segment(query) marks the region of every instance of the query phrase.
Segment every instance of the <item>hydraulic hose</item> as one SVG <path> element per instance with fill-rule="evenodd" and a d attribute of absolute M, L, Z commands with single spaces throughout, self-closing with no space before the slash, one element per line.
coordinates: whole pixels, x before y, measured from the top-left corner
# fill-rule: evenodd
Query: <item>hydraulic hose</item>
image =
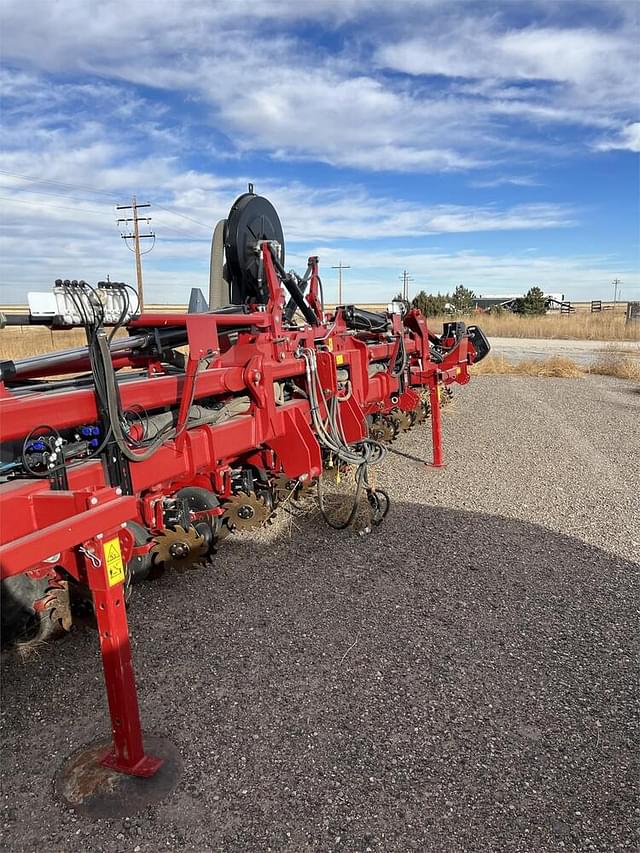
<path fill-rule="evenodd" d="M 106 336 L 101 332 L 97 337 L 99 352 L 104 371 L 105 378 L 107 406 L 111 429 L 115 440 L 119 448 L 125 457 L 131 461 L 138 462 L 147 460 L 169 439 L 175 437 L 176 432 L 174 428 L 162 434 L 145 450 L 136 452 L 130 449 L 123 431 L 121 421 L 121 414 L 119 408 L 117 387 Z"/>

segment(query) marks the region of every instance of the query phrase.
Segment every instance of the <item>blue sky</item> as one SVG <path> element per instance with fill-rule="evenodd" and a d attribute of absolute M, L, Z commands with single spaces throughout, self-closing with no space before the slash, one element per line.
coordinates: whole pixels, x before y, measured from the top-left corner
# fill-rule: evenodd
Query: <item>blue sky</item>
<path fill-rule="evenodd" d="M 535 284 L 573 299 L 612 297 L 612 278 L 622 279 L 622 297 L 640 299 L 638 244 L 639 58 L 639 4 L 635 0 L 496 2 L 469 3 L 452 0 L 316 0 L 313 4 L 285 1 L 143 0 L 127 7 L 113 2 L 5 0 L 2 6 L 2 111 L 0 173 L 2 302 L 23 302 L 29 289 L 47 289 L 56 277 L 133 280 L 133 261 L 115 224 L 114 204 L 150 200 L 156 244 L 144 260 L 147 301 L 186 302 L 191 286 L 207 287 L 211 230 L 250 181 L 276 204 L 284 224 L 288 265 L 303 269 L 308 254 L 320 254 L 329 300 L 335 296 L 335 265 L 340 259 L 352 267 L 344 276 L 348 300 L 384 301 L 397 292 L 402 269 L 409 269 L 415 290 L 446 291 L 461 282 L 479 294 L 519 293 Z"/>

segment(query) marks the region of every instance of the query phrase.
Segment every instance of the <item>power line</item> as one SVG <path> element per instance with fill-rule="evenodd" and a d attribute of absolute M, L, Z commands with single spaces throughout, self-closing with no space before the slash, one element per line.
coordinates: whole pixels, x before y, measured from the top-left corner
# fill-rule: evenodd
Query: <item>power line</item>
<path fill-rule="evenodd" d="M 42 204 L 36 201 L 30 201 L 14 198 L 0 196 L 0 200 L 16 203 L 31 205 L 40 208 L 71 210 L 75 212 L 80 212 L 102 217 L 104 217 L 104 211 L 91 210 L 86 208 L 68 207 L 61 205 Z"/>
<path fill-rule="evenodd" d="M 80 212 L 99 217 L 104 218 L 104 211 L 99 211 L 95 209 L 72 207 L 61 205 L 55 205 L 11 197 L 6 197 L 0 196 L 0 200 L 27 205 L 32 205 L 37 208 L 41 208 L 70 211 L 76 213 Z M 163 224 L 163 231 L 170 231 L 180 235 L 181 239 L 204 243 L 210 240 L 203 238 L 191 237 L 188 232 L 169 225 Z"/>
<path fill-rule="evenodd" d="M 147 208 L 151 206 L 150 203 L 138 204 L 134 194 L 131 205 L 120 205 L 116 206 L 116 210 L 132 210 L 133 216 L 130 218 L 124 218 L 118 219 L 118 223 L 133 223 L 133 233 L 123 234 L 121 235 L 124 240 L 133 239 L 136 265 L 136 271 L 137 289 L 140 311 L 142 311 L 144 306 L 142 270 L 140 244 L 140 240 L 146 238 L 153 238 L 153 244 L 151 250 L 155 244 L 155 235 L 152 231 L 146 234 L 141 234 L 139 230 L 139 224 L 142 220 L 148 224 L 152 219 L 149 217 L 138 217 L 138 210 L 141 208 Z"/>
<path fill-rule="evenodd" d="M 0 169 L 0 173 L 12 177 L 36 183 L 41 183 L 50 184 L 63 187 L 69 189 L 75 189 L 107 196 L 111 198 L 119 198 L 119 195 L 93 187 L 85 185 L 75 184 L 44 178 L 39 178 L 13 173 L 7 170 Z M 152 199 L 152 203 L 157 207 L 172 215 L 186 220 L 203 227 L 210 231 L 212 230 L 213 226 L 186 215 L 174 209 L 167 207 Z M 59 195 L 62 197 L 68 197 L 61 194 L 51 193 L 41 193 L 49 195 Z"/>
<path fill-rule="evenodd" d="M 153 200 L 153 205 L 169 213 L 201 226 L 205 228 L 209 231 L 213 230 L 212 229 L 212 225 L 204 223 L 191 217 L 166 207 Z"/>
<path fill-rule="evenodd" d="M 339 264 L 331 267 L 333 269 L 337 269 L 339 272 L 338 302 L 338 306 L 342 304 L 342 272 L 344 269 L 348 269 L 352 268 L 348 265 L 343 265 L 341 260 Z"/>
<path fill-rule="evenodd" d="M 44 190 L 35 190 L 28 188 L 20 188 L 17 195 L 29 197 L 33 196 L 44 196 L 74 200 L 96 202 L 96 199 L 89 199 L 58 192 L 48 192 Z M 9 186 L 5 186 L 1 188 L 6 191 L 11 191 L 15 188 Z M 106 200 L 104 203 L 107 204 Z"/>
<path fill-rule="evenodd" d="M 612 284 L 614 287 L 614 307 L 617 303 L 618 293 L 618 286 L 622 283 L 620 279 L 616 277 L 612 282 Z M 621 287 L 620 289 L 620 294 L 621 292 Z"/>
<path fill-rule="evenodd" d="M 403 283 L 402 297 L 404 301 L 409 301 L 409 283 L 413 281 L 413 279 L 409 274 L 407 270 L 404 270 L 402 274 L 399 278 L 402 279 Z"/>
<path fill-rule="evenodd" d="M 10 172 L 9 170 L 0 169 L 0 173 L 16 178 L 36 183 L 44 183 L 61 186 L 72 189 L 79 189 L 89 191 L 95 193 L 105 195 L 114 198 L 118 198 L 117 194 L 84 185 L 72 184 L 51 179 L 34 177 Z"/>

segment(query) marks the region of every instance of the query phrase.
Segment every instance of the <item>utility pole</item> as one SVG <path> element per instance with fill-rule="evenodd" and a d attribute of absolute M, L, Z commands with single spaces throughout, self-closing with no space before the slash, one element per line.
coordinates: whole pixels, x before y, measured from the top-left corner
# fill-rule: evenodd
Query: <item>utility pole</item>
<path fill-rule="evenodd" d="M 126 205 L 116 206 L 116 210 L 132 210 L 133 217 L 129 218 L 122 218 L 117 220 L 118 223 L 133 223 L 133 233 L 124 233 L 120 235 L 125 240 L 133 238 L 136 267 L 137 292 L 139 303 L 139 310 L 142 311 L 144 306 L 142 270 L 140 244 L 140 240 L 146 238 L 153 238 L 155 244 L 155 234 L 151 232 L 142 235 L 139 230 L 139 224 L 141 221 L 148 224 L 152 219 L 149 217 L 138 217 L 138 210 L 141 208 L 147 208 L 151 206 L 149 203 L 142 204 L 138 204 L 135 195 L 133 195 L 131 205 Z"/>
<path fill-rule="evenodd" d="M 409 274 L 407 270 L 404 270 L 402 274 L 399 278 L 401 278 L 403 282 L 402 296 L 405 301 L 409 302 L 409 283 L 414 280 Z"/>
<path fill-rule="evenodd" d="M 337 269 L 339 272 L 338 300 L 338 305 L 342 305 L 342 272 L 344 269 L 348 269 L 352 268 L 348 265 L 343 265 L 341 260 L 338 265 L 330 267 L 333 269 Z"/>
<path fill-rule="evenodd" d="M 614 310 L 615 312 L 615 307 L 617 303 L 618 293 L 618 287 L 622 282 L 621 280 L 616 277 L 613 281 L 612 284 L 614 287 Z M 621 289 L 620 287 L 620 291 L 621 293 Z"/>

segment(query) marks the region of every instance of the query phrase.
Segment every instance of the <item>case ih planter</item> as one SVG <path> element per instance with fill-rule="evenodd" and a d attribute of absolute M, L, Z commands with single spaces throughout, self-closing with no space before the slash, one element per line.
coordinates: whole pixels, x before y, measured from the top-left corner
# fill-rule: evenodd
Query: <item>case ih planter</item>
<path fill-rule="evenodd" d="M 46 324 L 53 329 L 83 326 L 87 335 L 87 347 L 1 363 L 0 561 L 4 644 L 37 643 L 70 628 L 75 618 L 93 619 L 98 630 L 112 730 L 112 743 L 79 752 L 58 778 L 59 792 L 74 806 L 94 814 L 124 813 L 170 791 L 180 763 L 168 744 L 142 735 L 127 626 L 126 603 L 129 585 L 165 570 L 179 570 L 206 560 L 218 541 L 230 532 L 263 524 L 280 506 L 316 496 L 325 519 L 336 528 L 349 526 L 361 497 L 368 504 L 371 523 L 379 524 L 389 511 L 389 496 L 368 481 L 368 468 L 383 457 L 386 442 L 430 416 L 433 466 L 442 466 L 440 399 L 450 384 L 469 381 L 469 365 L 488 353 L 488 341 L 478 328 L 450 322 L 440 337 L 430 332 L 421 313 L 396 303 L 386 313 L 372 313 L 347 304 L 325 314 L 317 258 L 311 257 L 304 277 L 285 270 L 282 228 L 272 204 L 251 191 L 239 197 L 214 240 L 209 311 L 183 314 L 137 314 L 132 288 L 116 283 L 57 282 L 53 294 L 31 298 L 32 314 L 11 322 Z M 331 516 L 323 487 L 323 470 L 355 470 L 353 502 L 340 519 Z M 124 327 L 129 337 L 113 336 Z"/>

